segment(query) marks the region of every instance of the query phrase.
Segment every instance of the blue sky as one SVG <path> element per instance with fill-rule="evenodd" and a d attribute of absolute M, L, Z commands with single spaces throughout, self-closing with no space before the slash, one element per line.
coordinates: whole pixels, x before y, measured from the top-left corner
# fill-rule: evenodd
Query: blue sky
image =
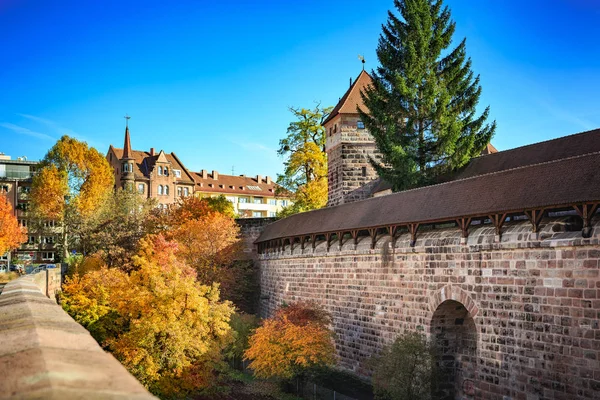
<path fill-rule="evenodd" d="M 377 40 L 388 9 L 393 7 L 391 0 L 251 1 L 50 1 L 0 0 L 0 151 L 15 157 L 23 155 L 39 160 L 63 133 L 82 139 L 105 153 L 110 144 L 122 147 L 125 113 L 129 113 L 133 148 L 145 151 L 152 147 L 175 152 L 189 169 L 215 169 L 222 173 L 255 174 L 274 176 L 282 170 L 282 161 L 276 154 L 279 139 L 284 136 L 291 117 L 288 106 L 309 107 L 316 101 L 333 106 L 348 87 L 349 79 L 361 72 L 357 54 L 364 54 L 369 69 L 375 67 Z M 597 24 L 600 19 L 600 2 L 595 0 L 464 1 L 446 0 L 457 26 L 455 39 L 467 38 L 467 50 L 484 87 L 480 106 L 491 105 L 491 117 L 499 123 L 493 143 L 500 150 L 600 127 L 600 42 Z"/>

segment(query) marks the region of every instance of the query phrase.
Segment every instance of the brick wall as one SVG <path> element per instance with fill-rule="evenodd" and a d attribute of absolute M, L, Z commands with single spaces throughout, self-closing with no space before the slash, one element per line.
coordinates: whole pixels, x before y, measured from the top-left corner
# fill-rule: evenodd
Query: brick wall
<path fill-rule="evenodd" d="M 243 248 L 242 257 L 245 259 L 256 259 L 257 255 L 256 254 L 254 242 L 260 235 L 266 226 L 276 220 L 275 218 L 241 218 L 236 220 L 236 222 L 240 228 L 240 234 Z"/>
<path fill-rule="evenodd" d="M 448 397 L 471 399 L 545 399 L 600 398 L 600 223 L 596 223 L 591 239 L 583 239 L 580 231 L 572 231 L 568 216 L 543 223 L 540 233 L 534 235 L 528 222 L 508 222 L 500 239 L 489 226 L 472 227 L 466 244 L 458 229 L 452 228 L 420 232 L 415 247 L 410 247 L 408 234 L 400 235 L 394 247 L 387 236 L 380 237 L 374 250 L 370 250 L 370 238 L 364 236 L 355 249 L 352 239 L 346 238 L 341 250 L 334 243 L 328 253 L 325 242 L 318 243 L 314 253 L 310 245 L 303 252 L 297 245 L 292 255 L 288 244 L 283 253 L 260 255 L 262 297 L 261 312 L 265 317 L 284 301 L 315 300 L 324 305 L 333 315 L 339 366 L 367 377 L 370 372 L 366 361 L 405 330 L 421 330 L 438 342 L 444 358 L 444 377 L 451 383 L 445 387 Z"/>

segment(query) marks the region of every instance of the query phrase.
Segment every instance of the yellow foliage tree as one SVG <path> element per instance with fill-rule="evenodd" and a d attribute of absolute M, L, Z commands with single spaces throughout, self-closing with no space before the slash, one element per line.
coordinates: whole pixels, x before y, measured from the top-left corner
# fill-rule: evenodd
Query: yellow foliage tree
<path fill-rule="evenodd" d="M 22 243 L 27 242 L 26 228 L 20 227 L 17 218 L 14 216 L 12 207 L 5 195 L 0 195 L 0 255 L 17 248 Z"/>
<path fill-rule="evenodd" d="M 311 368 L 333 364 L 334 358 L 333 333 L 327 328 L 328 316 L 314 304 L 302 303 L 279 309 L 273 318 L 265 320 L 262 324 L 249 339 L 249 347 L 245 353 L 245 358 L 251 361 L 250 366 L 256 376 L 262 378 L 269 378 L 274 377 L 286 379 L 301 375 Z"/>
<path fill-rule="evenodd" d="M 165 396 L 184 395 L 213 384 L 215 367 L 222 363 L 222 350 L 233 340 L 229 320 L 234 310 L 230 303 L 220 301 L 218 287 L 202 285 L 196 280 L 195 270 L 181 262 L 176 256 L 177 243 L 166 241 L 162 235 L 147 237 L 141 240 L 139 253 L 134 258 L 135 270 L 128 275 L 120 270 L 104 268 L 67 281 L 64 287 L 63 302 L 65 309 L 92 332 L 140 381 L 154 393 Z"/>
<path fill-rule="evenodd" d="M 95 149 L 90 147 L 85 143 L 65 135 L 52 147 L 41 162 L 38 172 L 33 179 L 30 199 L 34 213 L 39 218 L 59 220 L 63 223 L 63 257 L 68 255 L 68 233 L 76 226 L 81 225 L 81 221 L 89 217 L 100 208 L 113 189 L 114 177 L 111 167 L 103 156 Z"/>
<path fill-rule="evenodd" d="M 293 204 L 280 213 L 281 218 L 295 213 L 325 207 L 327 200 L 327 159 L 325 151 L 325 130 L 322 124 L 331 111 L 331 107 L 321 108 L 319 103 L 313 110 L 290 108 L 297 120 L 290 123 L 287 131 L 288 135 L 280 141 L 280 147 L 277 154 L 288 158 L 284 161 L 285 170 L 283 174 L 278 176 L 277 182 L 283 188 L 293 193 Z"/>

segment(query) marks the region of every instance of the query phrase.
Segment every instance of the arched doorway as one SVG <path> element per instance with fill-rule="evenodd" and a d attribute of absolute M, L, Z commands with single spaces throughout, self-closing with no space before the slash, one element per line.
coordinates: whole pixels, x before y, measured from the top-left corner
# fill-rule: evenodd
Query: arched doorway
<path fill-rule="evenodd" d="M 436 349 L 438 364 L 438 388 L 435 398 L 446 400 L 465 399 L 474 399 L 474 388 L 476 376 L 477 356 L 477 332 L 473 318 L 463 304 L 454 300 L 446 300 L 441 303 L 434 312 L 431 325 L 431 339 Z"/>

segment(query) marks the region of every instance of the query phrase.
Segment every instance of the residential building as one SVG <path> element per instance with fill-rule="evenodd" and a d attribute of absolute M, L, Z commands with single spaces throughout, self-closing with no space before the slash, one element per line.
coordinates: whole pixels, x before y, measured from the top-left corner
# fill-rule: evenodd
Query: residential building
<path fill-rule="evenodd" d="M 264 178 L 260 176 L 253 177 L 226 175 L 221 174 L 213 170 L 210 174 L 205 170 L 198 172 L 190 172 L 173 152 L 168 154 L 162 150 L 156 153 L 153 147 L 148 151 L 132 150 L 128 125 L 125 130 L 124 148 L 116 148 L 111 145 L 106 156 L 115 174 L 115 188 L 127 188 L 131 190 L 135 190 L 145 197 L 157 199 L 161 208 L 165 208 L 176 202 L 178 198 L 192 195 L 203 196 L 214 196 L 223 195 L 233 203 L 235 212 L 242 218 L 273 217 L 282 208 L 289 204 L 290 200 L 289 195 L 276 195 L 277 185 L 268 176 Z"/>
<path fill-rule="evenodd" d="M 276 196 L 277 185 L 269 176 L 263 177 L 259 175 L 252 177 L 248 177 L 244 175 L 238 176 L 219 174 L 216 170 L 209 174 L 206 170 L 194 173 L 194 178 L 196 182 L 196 195 L 211 196 L 223 195 L 233 204 L 235 212 L 242 218 L 250 218 L 275 217 L 276 213 L 291 203 L 288 195 L 280 195 Z"/>
<path fill-rule="evenodd" d="M 21 226 L 28 227 L 28 241 L 10 254 L 0 255 L 0 263 L 7 264 L 10 258 L 12 263 L 22 262 L 33 263 L 51 263 L 56 261 L 56 243 L 60 240 L 61 232 L 60 224 L 52 220 L 40 221 L 31 219 L 29 213 L 29 195 L 31 187 L 32 178 L 36 171 L 38 161 L 28 161 L 26 157 L 18 157 L 15 161 L 8 155 L 0 153 L 0 192 L 6 196 L 13 209 L 14 214 Z"/>
<path fill-rule="evenodd" d="M 126 127 L 123 148 L 116 148 L 110 145 L 107 155 L 107 159 L 113 169 L 115 176 L 115 187 L 124 188 L 137 191 L 140 195 L 158 200 L 159 207 L 164 208 L 176 201 L 178 197 L 192 195 L 195 187 L 194 179 L 178 158 L 175 153 L 167 153 L 162 150 L 156 153 L 153 147 L 148 151 L 132 150 L 131 146 L 129 128 Z"/>

